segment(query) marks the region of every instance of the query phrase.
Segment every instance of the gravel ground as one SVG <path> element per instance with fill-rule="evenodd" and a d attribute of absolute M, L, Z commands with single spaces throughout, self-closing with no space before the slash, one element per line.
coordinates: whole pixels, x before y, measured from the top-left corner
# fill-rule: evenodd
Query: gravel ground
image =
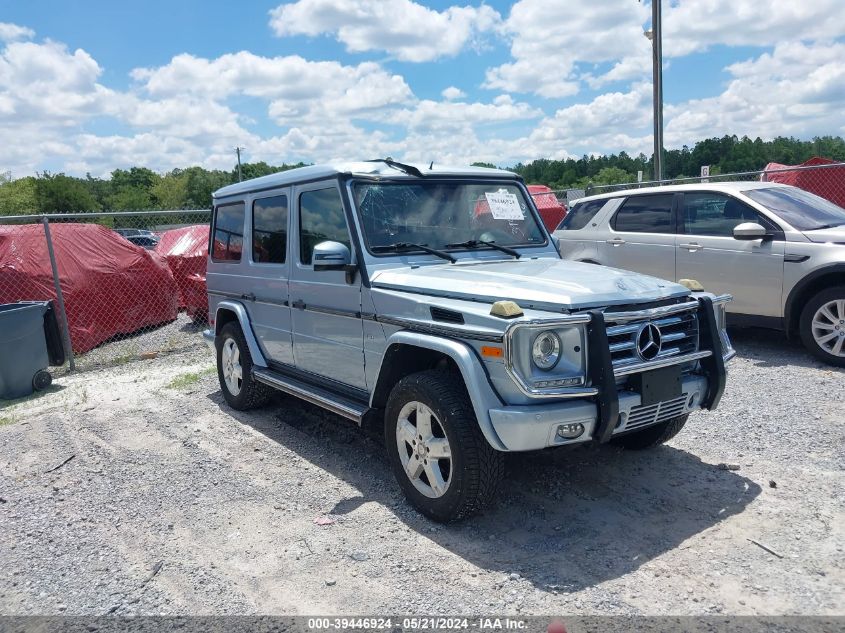
<path fill-rule="evenodd" d="M 246 415 L 225 407 L 205 348 L 60 378 L 51 392 L 0 409 L 0 614 L 360 614 L 364 613 L 637 614 L 845 614 L 843 467 L 844 372 L 820 365 L 774 333 L 754 330 L 733 333 L 740 356 L 732 365 L 727 392 L 718 411 L 693 415 L 683 432 L 668 445 L 643 453 L 593 446 L 512 456 L 498 505 L 483 516 L 444 528 L 419 516 L 405 504 L 390 473 L 378 435 L 285 396 L 266 409 Z M 317 517 L 329 517 L 334 523 L 317 525 Z"/>

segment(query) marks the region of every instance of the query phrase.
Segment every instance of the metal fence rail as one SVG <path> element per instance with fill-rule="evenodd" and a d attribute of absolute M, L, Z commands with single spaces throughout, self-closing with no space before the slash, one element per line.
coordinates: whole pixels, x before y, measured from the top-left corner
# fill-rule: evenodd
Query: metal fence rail
<path fill-rule="evenodd" d="M 36 215 L 0 216 L 0 304 L 29 300 L 53 300 L 62 331 L 68 360 L 67 369 L 88 369 L 203 346 L 199 333 L 205 318 L 205 252 L 208 242 L 209 210 L 175 210 L 169 211 L 78 213 Z"/>

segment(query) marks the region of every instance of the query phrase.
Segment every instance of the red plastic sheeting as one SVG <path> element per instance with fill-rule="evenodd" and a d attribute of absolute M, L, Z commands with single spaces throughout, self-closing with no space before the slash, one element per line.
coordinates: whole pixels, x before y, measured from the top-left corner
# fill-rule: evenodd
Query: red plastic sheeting
<path fill-rule="evenodd" d="M 562 205 L 549 187 L 542 185 L 528 185 L 527 187 L 537 207 L 541 217 L 547 229 L 551 232 L 555 231 L 560 223 L 565 217 L 567 213 L 566 208 Z"/>
<path fill-rule="evenodd" d="M 166 259 L 179 290 L 179 307 L 186 310 L 192 318 L 206 318 L 208 309 L 208 303 L 206 285 L 207 255 L 209 236 L 209 225 L 193 225 L 163 232 L 155 251 Z"/>
<path fill-rule="evenodd" d="M 845 207 L 845 166 L 820 169 L 810 169 L 778 172 L 777 170 L 787 170 L 797 167 L 804 167 L 833 164 L 837 162 L 826 158 L 815 157 L 797 166 L 785 165 L 777 163 L 769 163 L 761 176 L 762 181 L 781 183 L 795 186 L 820 196 L 841 206 Z"/>
<path fill-rule="evenodd" d="M 62 291 L 67 313 L 73 352 L 84 353 L 116 335 L 133 333 L 143 328 L 173 321 L 177 315 L 177 289 L 172 275 L 161 257 L 131 243 L 112 231 L 100 225 L 52 223 L 50 227 Z M 18 226 L 0 226 L 0 303 L 9 303 L 21 300 L 51 300 L 56 298 L 44 230 L 42 225 L 22 225 Z"/>

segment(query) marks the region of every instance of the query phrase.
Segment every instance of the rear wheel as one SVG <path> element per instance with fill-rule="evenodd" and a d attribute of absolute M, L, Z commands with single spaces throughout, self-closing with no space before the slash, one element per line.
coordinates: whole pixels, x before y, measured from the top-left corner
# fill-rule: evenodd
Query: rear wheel
<path fill-rule="evenodd" d="M 453 521 L 478 513 L 493 500 L 504 469 L 503 455 L 492 448 L 481 433 L 472 407 L 462 382 L 446 372 L 433 370 L 406 376 L 392 390 L 385 412 L 385 438 L 388 456 L 398 482 L 412 505 L 425 515 L 439 522 Z"/>
<path fill-rule="evenodd" d="M 823 291 L 815 295 L 805 306 L 800 317 L 799 328 L 802 341 L 806 348 L 815 356 L 826 363 L 845 368 L 845 286 L 837 286 Z"/>
<path fill-rule="evenodd" d="M 641 450 L 651 448 L 667 442 L 678 434 L 685 424 L 689 415 L 683 415 L 650 427 L 613 438 L 612 443 L 629 450 Z"/>
<path fill-rule="evenodd" d="M 222 392 L 227 403 L 236 410 L 247 410 L 264 405 L 273 391 L 270 388 L 254 380 L 252 373 L 253 362 L 245 338 L 239 324 L 235 322 L 229 322 L 223 327 L 220 334 L 217 338 L 217 360 L 218 376 Z"/>

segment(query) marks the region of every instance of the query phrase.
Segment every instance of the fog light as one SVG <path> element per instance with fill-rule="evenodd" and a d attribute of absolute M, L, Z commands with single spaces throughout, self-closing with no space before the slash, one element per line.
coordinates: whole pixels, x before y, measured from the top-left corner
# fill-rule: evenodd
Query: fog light
<path fill-rule="evenodd" d="M 557 436 L 566 439 L 574 439 L 582 435 L 585 429 L 584 425 L 580 423 L 573 423 L 569 424 L 559 425 L 556 432 Z"/>

